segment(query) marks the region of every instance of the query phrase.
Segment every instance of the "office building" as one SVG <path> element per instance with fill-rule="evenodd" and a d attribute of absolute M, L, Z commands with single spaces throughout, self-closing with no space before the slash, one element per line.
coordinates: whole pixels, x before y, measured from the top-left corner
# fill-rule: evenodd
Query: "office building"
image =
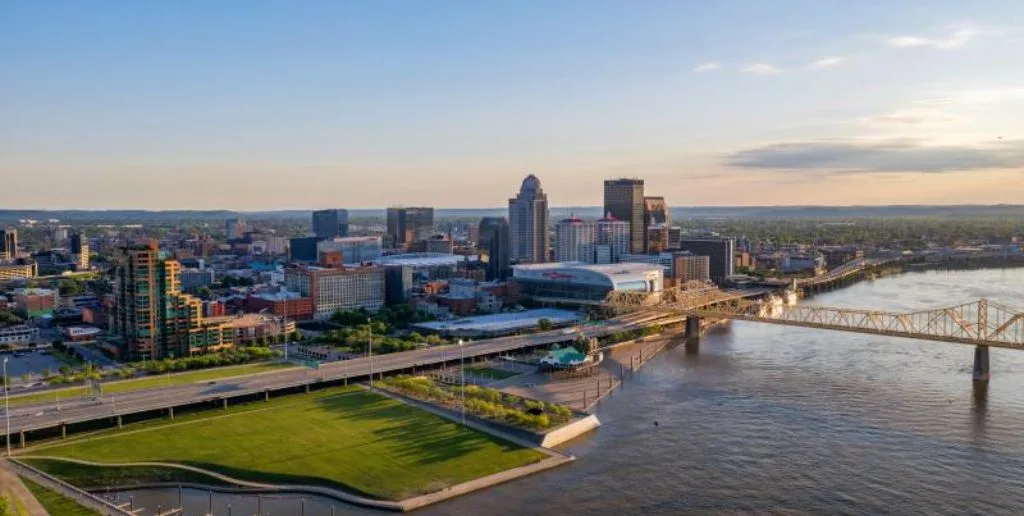
<path fill-rule="evenodd" d="M 303 296 L 296 292 L 282 291 L 280 292 L 251 295 L 246 298 L 243 305 L 246 312 L 263 312 L 291 320 L 302 321 L 313 319 L 313 303 L 312 298 Z"/>
<path fill-rule="evenodd" d="M 425 241 L 425 250 L 427 253 L 448 254 L 452 254 L 454 251 L 454 241 L 444 234 L 436 234 L 433 235 Z"/>
<path fill-rule="evenodd" d="M 394 248 L 404 247 L 416 241 L 429 237 L 434 228 L 434 211 L 432 207 L 389 207 L 386 213 L 386 222 L 387 242 L 389 247 Z"/>
<path fill-rule="evenodd" d="M 318 244 L 320 240 L 318 237 L 298 237 L 289 239 L 289 258 L 293 261 L 304 262 L 308 262 L 312 263 L 318 261 Z"/>
<path fill-rule="evenodd" d="M 225 238 L 229 241 L 241 239 L 245 233 L 246 229 L 246 224 L 244 219 L 240 218 L 230 218 L 225 221 Z"/>
<path fill-rule="evenodd" d="M 177 261 L 163 258 L 155 241 L 145 246 L 127 246 L 120 250 L 115 269 L 114 295 L 115 303 L 111 314 L 110 327 L 112 333 L 120 337 L 124 344 L 124 350 L 129 360 L 154 359 L 185 356 L 192 352 L 194 346 L 197 351 L 206 347 L 206 333 L 202 328 L 202 301 L 180 291 L 180 265 Z M 221 340 L 217 334 L 217 350 Z"/>
<path fill-rule="evenodd" d="M 40 329 L 26 325 L 13 325 L 0 327 L 0 346 L 8 346 L 13 348 L 27 346 L 31 343 L 39 340 Z"/>
<path fill-rule="evenodd" d="M 12 263 L 8 264 L 0 263 L 0 282 L 10 280 L 32 278 L 36 276 L 37 267 L 34 261 L 33 262 L 22 264 Z"/>
<path fill-rule="evenodd" d="M 340 237 L 318 242 L 317 247 L 318 252 L 335 251 L 341 253 L 342 262 L 351 266 L 378 260 L 382 255 L 382 239 L 378 236 L 365 236 L 361 237 Z"/>
<path fill-rule="evenodd" d="M 361 308 L 374 311 L 384 306 L 385 292 L 384 267 L 371 266 L 348 268 L 327 268 L 312 266 L 300 266 L 285 268 L 285 283 L 288 289 L 299 293 L 303 296 L 312 298 L 313 303 L 314 319 L 321 320 L 326 319 L 339 310 L 356 310 Z"/>
<path fill-rule="evenodd" d="M 348 220 L 348 211 L 343 209 L 326 209 L 312 212 L 312 225 L 313 233 L 318 237 L 324 239 L 331 239 L 339 237 L 347 237 L 349 229 Z"/>
<path fill-rule="evenodd" d="M 18 239 L 17 230 L 13 228 L 5 228 L 0 236 L 0 261 L 5 261 L 14 260 L 18 255 Z"/>
<path fill-rule="evenodd" d="M 592 222 L 586 222 L 578 218 L 570 217 L 556 223 L 554 227 L 554 253 L 556 262 L 576 262 L 595 263 L 596 225 Z"/>
<path fill-rule="evenodd" d="M 658 224 L 650 225 L 646 228 L 646 252 L 650 254 L 656 254 L 661 253 L 669 248 L 668 243 L 669 227 L 662 223 Z"/>
<path fill-rule="evenodd" d="M 213 269 L 182 269 L 179 274 L 179 279 L 182 291 L 190 292 L 203 287 L 210 287 L 214 282 L 215 277 Z"/>
<path fill-rule="evenodd" d="M 486 277 L 489 280 L 503 280 L 511 275 L 510 262 L 510 242 L 509 225 L 504 217 L 485 217 L 480 222 L 478 236 L 478 250 L 481 262 L 487 262 Z"/>
<path fill-rule="evenodd" d="M 645 253 L 645 230 L 647 223 L 644 219 L 644 181 L 640 179 L 621 178 L 604 181 L 604 213 L 629 224 L 630 236 L 630 243 L 629 252 L 635 254 Z"/>
<path fill-rule="evenodd" d="M 735 242 L 733 238 L 724 238 L 710 237 L 708 238 L 685 238 L 680 241 L 680 249 L 696 255 L 709 257 L 709 276 L 712 281 L 720 282 L 734 274 Z"/>
<path fill-rule="evenodd" d="M 89 254 L 90 252 L 87 240 L 83 231 L 77 231 L 69 236 L 69 246 L 72 260 L 78 270 L 87 270 L 89 267 Z"/>
<path fill-rule="evenodd" d="M 678 252 L 672 254 L 673 264 L 672 271 L 673 277 L 677 282 L 682 283 L 689 281 L 698 281 L 702 282 L 710 280 L 710 257 L 694 255 L 689 253 Z"/>
<path fill-rule="evenodd" d="M 550 245 L 548 201 L 537 177 L 531 174 L 524 179 L 517 197 L 509 199 L 509 222 L 511 253 L 510 258 L 515 261 L 529 263 L 547 262 Z"/>
<path fill-rule="evenodd" d="M 389 306 L 394 306 L 408 302 L 414 288 L 413 269 L 411 266 L 398 265 L 385 267 L 385 303 Z"/>
<path fill-rule="evenodd" d="M 682 238 L 682 229 L 678 227 L 672 226 L 668 228 L 667 234 L 668 236 L 667 248 L 673 250 L 679 250 L 680 242 Z"/>
<path fill-rule="evenodd" d="M 601 264 L 614 263 L 620 261 L 622 256 L 630 252 L 630 226 L 628 222 L 608 216 L 598 220 L 595 224 L 595 256 L 594 263 Z"/>

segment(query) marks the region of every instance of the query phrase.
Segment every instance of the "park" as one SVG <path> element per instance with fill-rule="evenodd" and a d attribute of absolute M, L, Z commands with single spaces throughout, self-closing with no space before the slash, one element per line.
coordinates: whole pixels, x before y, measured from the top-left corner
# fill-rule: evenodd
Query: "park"
<path fill-rule="evenodd" d="M 178 417 L 174 420 L 149 421 L 32 447 L 17 455 L 21 461 L 88 489 L 104 488 L 104 481 L 115 482 L 120 486 L 164 481 L 216 483 L 191 470 L 186 476 L 170 467 L 110 467 L 107 475 L 96 473 L 105 464 L 158 463 L 187 466 L 244 482 L 279 485 L 326 487 L 373 499 L 399 501 L 544 460 L 544 453 L 494 437 L 358 386 L 334 388 Z M 72 463 L 66 459 L 86 461 L 90 464 Z"/>

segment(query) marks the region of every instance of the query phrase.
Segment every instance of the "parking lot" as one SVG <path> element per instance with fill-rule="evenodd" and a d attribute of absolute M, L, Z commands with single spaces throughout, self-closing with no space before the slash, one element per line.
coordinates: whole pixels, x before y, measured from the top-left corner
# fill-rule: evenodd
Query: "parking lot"
<path fill-rule="evenodd" d="M 7 373 L 10 377 L 11 387 L 21 386 L 22 382 L 22 376 L 26 373 L 30 373 L 36 376 L 42 375 L 48 368 L 54 373 L 64 364 L 59 360 L 50 354 L 48 350 L 32 350 L 34 351 L 5 352 L 0 355 L 7 360 Z M 36 378 L 31 381 L 37 381 Z"/>

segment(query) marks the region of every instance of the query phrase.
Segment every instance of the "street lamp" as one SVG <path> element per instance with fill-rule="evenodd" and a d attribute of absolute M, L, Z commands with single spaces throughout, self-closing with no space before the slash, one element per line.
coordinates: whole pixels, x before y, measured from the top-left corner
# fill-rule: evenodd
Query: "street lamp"
<path fill-rule="evenodd" d="M 369 333 L 368 344 L 369 370 L 369 386 L 372 391 L 373 385 L 373 367 L 372 344 L 372 327 L 371 320 L 368 316 L 367 321 Z"/>
<path fill-rule="evenodd" d="M 5 440 L 7 457 L 11 457 L 11 448 L 10 444 L 11 438 L 8 391 L 9 390 L 8 386 L 7 369 L 8 357 L 4 357 L 3 362 L 3 371 L 4 393 L 6 427 L 6 435 Z"/>
<path fill-rule="evenodd" d="M 460 394 L 461 400 L 461 417 L 463 426 L 466 425 L 465 402 L 465 381 L 464 358 L 463 340 L 459 339 L 457 342 L 460 350 L 460 366 L 461 388 Z"/>

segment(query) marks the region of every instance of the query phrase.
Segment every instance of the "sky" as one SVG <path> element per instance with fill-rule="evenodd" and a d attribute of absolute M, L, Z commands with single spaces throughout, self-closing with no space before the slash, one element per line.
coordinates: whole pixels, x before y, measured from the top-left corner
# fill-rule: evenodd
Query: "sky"
<path fill-rule="evenodd" d="M 182 0 L 163 2 L 5 0 L 0 9 L 0 208 L 91 209 L 269 209 L 374 208 L 400 204 L 482 208 L 504 206 L 529 172 L 539 176 L 553 206 L 600 205 L 604 178 L 643 177 L 648 195 L 663 195 L 672 206 L 947 204 L 1024 203 L 1024 2 L 1017 0 L 777 0 L 698 0 L 338 1 Z"/>

